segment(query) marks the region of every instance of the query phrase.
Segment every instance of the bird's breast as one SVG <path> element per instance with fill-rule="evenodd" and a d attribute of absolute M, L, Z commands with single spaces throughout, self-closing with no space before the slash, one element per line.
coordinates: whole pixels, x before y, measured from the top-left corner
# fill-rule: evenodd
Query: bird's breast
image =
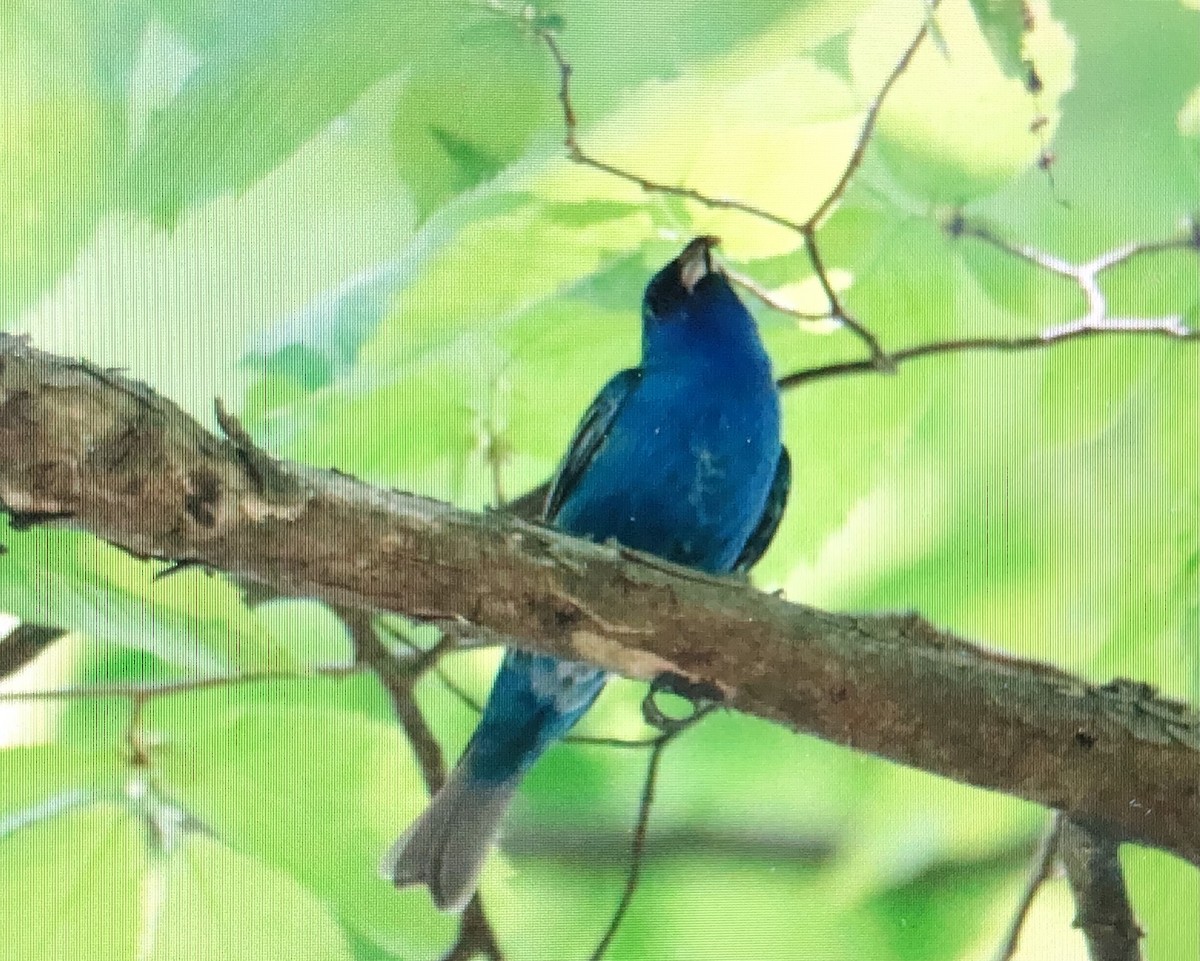
<path fill-rule="evenodd" d="M 729 570 L 761 515 L 780 451 L 778 398 L 772 382 L 737 385 L 720 380 L 662 376 L 647 378 L 620 414 L 601 450 L 560 512 L 557 523 L 566 530 L 601 541 L 610 540 L 684 564 L 715 572 Z"/>

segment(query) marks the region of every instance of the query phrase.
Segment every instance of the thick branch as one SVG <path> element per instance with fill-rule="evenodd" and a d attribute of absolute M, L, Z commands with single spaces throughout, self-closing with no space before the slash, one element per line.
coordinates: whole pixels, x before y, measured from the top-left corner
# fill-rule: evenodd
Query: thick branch
<path fill-rule="evenodd" d="M 285 592 L 349 606 L 474 626 L 494 638 L 597 664 L 637 679 L 671 671 L 710 685 L 731 707 L 918 768 L 1037 802 L 1124 838 L 1165 848 L 1200 865 L 1200 715 L 1129 681 L 1096 687 L 1055 669 L 979 648 L 936 629 L 915 616 L 836 615 L 789 603 L 729 579 L 715 579 L 611 547 L 589 544 L 505 514 L 475 515 L 432 500 L 378 489 L 333 472 L 274 461 L 253 446 L 228 417 L 229 439 L 220 440 L 143 385 L 32 349 L 19 339 L 0 335 L 0 504 L 27 523 L 49 519 L 87 530 L 137 555 L 171 561 L 193 560 Z"/>

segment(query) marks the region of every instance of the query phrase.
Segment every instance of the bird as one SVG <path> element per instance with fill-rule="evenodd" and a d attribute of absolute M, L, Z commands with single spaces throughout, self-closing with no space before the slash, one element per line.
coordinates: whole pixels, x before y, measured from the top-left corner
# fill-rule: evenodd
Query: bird
<path fill-rule="evenodd" d="M 705 235 L 692 240 L 647 283 L 642 304 L 641 363 L 612 376 L 585 412 L 546 496 L 540 519 L 559 530 L 597 542 L 611 542 L 714 574 L 745 573 L 767 549 L 780 522 L 790 489 L 791 461 L 782 441 L 779 395 L 756 323 L 711 254 L 718 239 Z M 439 910 L 458 913 L 468 905 L 507 808 L 523 777 L 548 746 L 565 736 L 601 693 L 608 673 L 589 665 L 510 648 L 505 653 L 480 720 L 457 765 L 421 815 L 385 855 L 380 873 L 398 887 L 425 884 Z"/>

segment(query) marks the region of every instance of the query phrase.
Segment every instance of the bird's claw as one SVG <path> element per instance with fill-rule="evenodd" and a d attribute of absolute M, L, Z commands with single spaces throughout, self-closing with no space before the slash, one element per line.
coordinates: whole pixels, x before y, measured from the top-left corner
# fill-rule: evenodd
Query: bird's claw
<path fill-rule="evenodd" d="M 654 678 L 642 703 L 642 714 L 646 723 L 667 735 L 673 734 L 689 726 L 710 711 L 725 698 L 717 686 L 708 681 L 694 681 L 673 672 L 663 672 Z M 657 696 L 663 693 L 672 694 L 689 702 L 691 712 L 682 718 L 672 717 L 658 705 Z"/>

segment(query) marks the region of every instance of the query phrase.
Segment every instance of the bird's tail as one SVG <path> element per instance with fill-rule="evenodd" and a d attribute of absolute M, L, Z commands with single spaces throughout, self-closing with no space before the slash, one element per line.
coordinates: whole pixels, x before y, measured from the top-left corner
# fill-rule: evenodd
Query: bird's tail
<path fill-rule="evenodd" d="M 389 850 L 381 866 L 381 873 L 398 887 L 426 884 L 436 905 L 441 911 L 460 912 L 474 895 L 480 869 L 498 832 L 501 820 L 512 798 L 519 779 L 515 777 L 501 783 L 483 782 L 471 775 L 469 763 L 460 762 L 414 824 Z"/>

